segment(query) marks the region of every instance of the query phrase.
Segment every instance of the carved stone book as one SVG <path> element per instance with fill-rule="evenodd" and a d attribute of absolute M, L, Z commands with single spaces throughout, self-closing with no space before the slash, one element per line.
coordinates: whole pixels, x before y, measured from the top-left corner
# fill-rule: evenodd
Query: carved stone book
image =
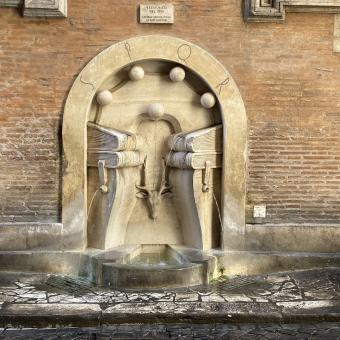
<path fill-rule="evenodd" d="M 87 126 L 88 140 L 88 150 L 114 151 L 129 150 L 136 150 L 137 146 L 137 139 L 135 135 L 131 134 L 121 131 L 107 128 L 100 125 L 94 123 L 88 122 Z"/>
<path fill-rule="evenodd" d="M 181 152 L 173 152 L 169 153 L 166 160 L 167 166 L 176 168 L 185 169 L 205 169 L 206 165 L 208 161 L 211 168 L 220 168 L 222 165 L 222 152 L 201 153 Z"/>
<path fill-rule="evenodd" d="M 222 143 L 223 129 L 221 124 L 212 127 L 206 128 L 187 133 L 181 133 L 175 134 L 169 137 L 168 142 L 168 146 L 172 151 L 195 152 L 215 151 L 217 152 L 222 151 Z"/>
<path fill-rule="evenodd" d="M 143 156 L 137 151 L 124 151 L 120 152 L 100 151 L 94 151 L 88 150 L 88 159 L 87 163 L 89 167 L 98 167 L 98 161 L 101 160 L 105 161 L 105 168 L 113 168 L 132 167 L 137 166 L 143 164 L 144 160 L 144 156 Z"/>

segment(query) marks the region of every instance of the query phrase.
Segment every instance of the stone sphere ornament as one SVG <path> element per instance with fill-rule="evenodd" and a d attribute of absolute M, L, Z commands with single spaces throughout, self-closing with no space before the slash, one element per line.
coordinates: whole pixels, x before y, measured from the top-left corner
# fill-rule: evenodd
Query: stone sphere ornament
<path fill-rule="evenodd" d="M 153 119 L 158 119 L 162 117 L 164 115 L 165 111 L 164 107 L 162 104 L 158 103 L 153 103 L 148 106 L 148 115 Z"/>
<path fill-rule="evenodd" d="M 216 104 L 216 100 L 214 95 L 212 93 L 208 92 L 202 95 L 200 100 L 201 104 L 204 108 L 210 109 L 211 108 Z"/>
<path fill-rule="evenodd" d="M 112 94 L 109 90 L 105 90 L 97 93 L 96 98 L 98 104 L 102 106 L 103 106 L 107 105 L 111 103 L 113 98 L 112 95 Z"/>
<path fill-rule="evenodd" d="M 129 78 L 133 81 L 138 81 L 144 78 L 145 73 L 143 68 L 140 66 L 133 66 L 129 72 Z"/>
<path fill-rule="evenodd" d="M 175 67 L 173 68 L 172 68 L 169 74 L 170 79 L 174 82 L 180 82 L 184 80 L 186 75 L 185 70 L 183 68 L 179 67 Z"/>

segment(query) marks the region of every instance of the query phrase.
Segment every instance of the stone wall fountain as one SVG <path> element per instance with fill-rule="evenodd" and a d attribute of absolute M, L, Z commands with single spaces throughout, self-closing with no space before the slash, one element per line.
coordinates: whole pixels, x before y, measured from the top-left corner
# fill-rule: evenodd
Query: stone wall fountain
<path fill-rule="evenodd" d="M 215 258 L 211 254 L 211 249 L 227 249 L 242 244 L 244 231 L 245 119 L 243 103 L 232 78 L 214 58 L 196 46 L 175 38 L 156 36 L 134 38 L 113 46 L 96 57 L 80 74 L 70 93 L 66 106 L 63 132 L 66 166 L 64 180 L 63 223 L 72 235 L 68 241 L 71 247 L 82 247 L 84 252 L 82 274 L 99 284 L 116 287 L 139 287 L 152 288 L 162 286 L 191 285 L 205 283 L 216 274 Z"/>
<path fill-rule="evenodd" d="M 222 133 L 221 116 L 214 96 L 204 84 L 183 68 L 168 62 L 149 61 L 127 66 L 117 76 L 116 85 L 108 90 L 102 90 L 97 94 L 92 115 L 94 121 L 89 121 L 87 126 L 88 204 L 88 245 L 95 248 L 106 249 L 125 244 L 180 244 L 202 249 L 210 249 L 219 245 L 220 225 L 219 221 L 222 156 Z"/>

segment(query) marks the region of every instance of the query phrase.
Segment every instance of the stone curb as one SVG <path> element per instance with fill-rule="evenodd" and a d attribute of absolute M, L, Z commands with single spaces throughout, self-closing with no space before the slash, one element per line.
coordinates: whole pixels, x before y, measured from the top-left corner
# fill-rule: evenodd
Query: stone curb
<path fill-rule="evenodd" d="M 3 305 L 0 314 L 0 327 L 86 327 L 115 324 L 134 323 L 222 323 L 288 323 L 333 322 L 340 322 L 340 305 L 338 301 L 326 300 L 322 301 L 314 301 L 271 303 L 242 302 L 228 303 L 201 302 L 189 303 L 184 302 L 180 303 L 167 302 L 153 303 L 123 303 L 110 306 L 102 306 L 98 304 L 35 304 L 19 304 L 11 303 Z"/>

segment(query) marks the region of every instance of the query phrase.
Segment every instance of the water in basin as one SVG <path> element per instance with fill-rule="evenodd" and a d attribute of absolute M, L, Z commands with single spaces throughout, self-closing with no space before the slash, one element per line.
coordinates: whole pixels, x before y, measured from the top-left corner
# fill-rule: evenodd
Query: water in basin
<path fill-rule="evenodd" d="M 138 252 L 125 263 L 134 266 L 148 267 L 152 267 L 171 266 L 178 265 L 186 263 L 186 261 L 181 255 L 168 245 L 142 245 L 139 252 Z"/>

